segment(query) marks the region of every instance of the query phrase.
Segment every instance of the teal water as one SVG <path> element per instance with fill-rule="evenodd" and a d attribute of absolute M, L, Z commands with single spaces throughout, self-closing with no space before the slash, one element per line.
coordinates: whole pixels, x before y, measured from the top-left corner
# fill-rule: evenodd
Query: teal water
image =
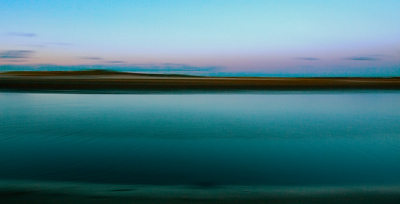
<path fill-rule="evenodd" d="M 105 94 L 53 93 L 0 93 L 0 179 L 91 182 L 98 183 L 167 185 L 197 185 L 206 187 L 222 185 L 320 186 L 341 185 L 400 185 L 400 92 L 376 91 L 352 92 L 275 92 L 261 91 L 257 92 L 203 93 Z"/>

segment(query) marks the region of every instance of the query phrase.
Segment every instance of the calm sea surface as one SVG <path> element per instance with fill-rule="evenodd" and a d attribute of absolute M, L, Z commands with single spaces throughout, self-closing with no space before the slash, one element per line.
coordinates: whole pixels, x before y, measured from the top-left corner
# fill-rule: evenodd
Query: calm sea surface
<path fill-rule="evenodd" d="M 97 183 L 212 186 L 217 185 L 268 185 L 277 186 L 338 185 L 400 185 L 400 92 L 376 91 L 354 92 L 262 92 L 213 93 L 184 93 L 124 94 L 0 93 L 0 179 L 93 182 Z"/>

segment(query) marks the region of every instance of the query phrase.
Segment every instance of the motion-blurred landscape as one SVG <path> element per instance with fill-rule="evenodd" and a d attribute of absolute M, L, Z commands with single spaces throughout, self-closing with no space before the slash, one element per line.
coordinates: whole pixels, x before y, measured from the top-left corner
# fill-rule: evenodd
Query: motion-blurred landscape
<path fill-rule="evenodd" d="M 395 0 L 381 1 L 264 1 L 258 0 L 184 1 L 180 0 L 56 1 L 2 0 L 0 7 L 0 203 L 341 203 L 400 203 L 400 71 L 400 2 Z"/>

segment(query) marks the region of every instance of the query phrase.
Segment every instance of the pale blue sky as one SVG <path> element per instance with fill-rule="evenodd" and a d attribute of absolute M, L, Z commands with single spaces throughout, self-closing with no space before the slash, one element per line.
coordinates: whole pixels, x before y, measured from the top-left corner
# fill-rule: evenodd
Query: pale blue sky
<path fill-rule="evenodd" d="M 364 68 L 376 68 L 400 70 L 400 0 L 377 1 L 265 1 L 237 1 L 233 0 L 187 1 L 172 0 L 168 1 L 108 1 L 30 1 L 26 0 L 16 1 L 0 0 L 0 64 L 56 64 L 60 65 L 109 64 L 128 66 L 141 64 L 150 65 L 167 63 L 182 64 L 199 67 L 210 66 L 224 67 L 224 72 L 309 72 L 325 70 Z"/>

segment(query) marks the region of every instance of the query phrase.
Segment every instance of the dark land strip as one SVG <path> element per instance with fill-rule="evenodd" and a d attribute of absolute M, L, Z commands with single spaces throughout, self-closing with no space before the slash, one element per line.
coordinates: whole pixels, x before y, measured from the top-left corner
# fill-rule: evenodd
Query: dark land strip
<path fill-rule="evenodd" d="M 0 74 L 0 90 L 28 90 L 26 91 L 38 90 L 48 91 L 55 90 L 144 90 L 166 91 L 171 90 L 242 90 L 363 90 L 400 90 L 400 77 L 384 78 L 327 77 L 301 78 L 252 77 L 203 77 L 180 75 L 146 74 L 131 73 L 104 71 L 67 71 L 41 72 L 8 72 Z"/>

